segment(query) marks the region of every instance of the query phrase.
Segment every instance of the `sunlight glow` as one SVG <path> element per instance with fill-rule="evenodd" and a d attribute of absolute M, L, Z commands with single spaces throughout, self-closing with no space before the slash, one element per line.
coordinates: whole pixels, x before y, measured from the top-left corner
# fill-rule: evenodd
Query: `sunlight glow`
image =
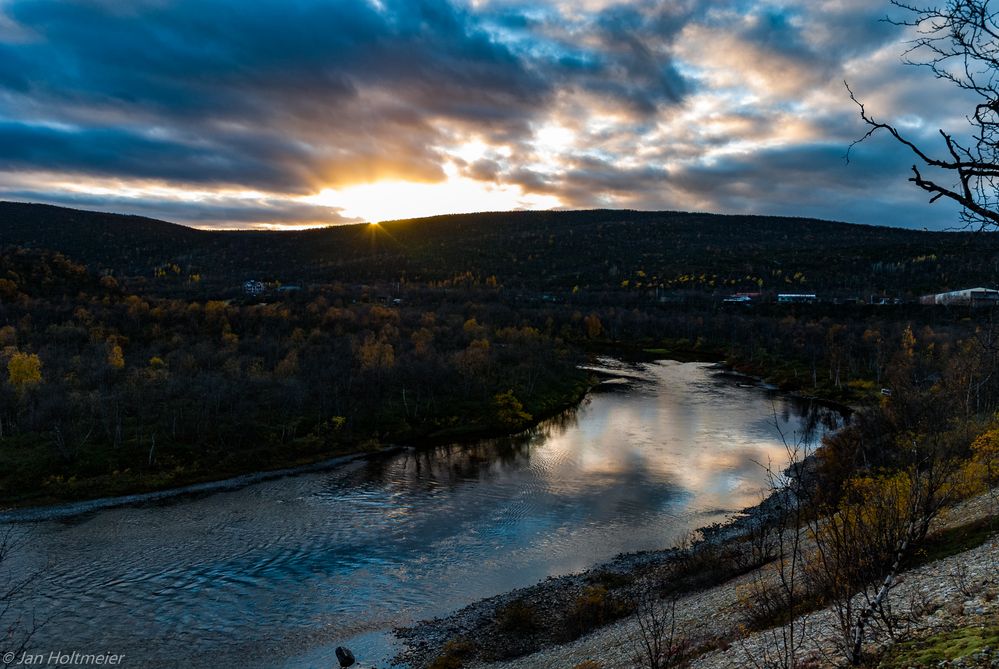
<path fill-rule="evenodd" d="M 466 178 L 451 176 L 448 180 L 437 183 L 421 183 L 401 181 L 383 181 L 336 189 L 325 189 L 316 195 L 302 199 L 306 202 L 338 209 L 342 215 L 372 222 L 446 214 L 525 209 L 549 209 L 561 206 L 561 202 L 556 196 L 527 194 L 518 186 L 490 184 Z"/>

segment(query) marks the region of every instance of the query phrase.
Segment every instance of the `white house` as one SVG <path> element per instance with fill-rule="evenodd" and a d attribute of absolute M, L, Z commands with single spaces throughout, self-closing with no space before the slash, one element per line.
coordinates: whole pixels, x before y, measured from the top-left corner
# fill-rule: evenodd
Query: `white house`
<path fill-rule="evenodd" d="M 999 304 L 999 290 L 980 287 L 922 296 L 920 300 L 920 304 L 939 305 L 957 305 L 986 306 Z"/>

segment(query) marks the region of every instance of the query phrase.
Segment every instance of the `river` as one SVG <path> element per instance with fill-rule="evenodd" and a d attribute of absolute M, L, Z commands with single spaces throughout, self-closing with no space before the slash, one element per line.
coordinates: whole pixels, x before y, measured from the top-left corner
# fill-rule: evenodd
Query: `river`
<path fill-rule="evenodd" d="M 787 397 L 706 364 L 667 361 L 631 363 L 602 358 L 599 366 L 619 376 L 577 408 L 517 437 L 393 454 L 330 469 L 256 483 L 239 489 L 90 512 L 78 516 L 12 525 L 23 541 L 4 566 L 17 579 L 33 573 L 38 577 L 15 605 L 16 611 L 46 622 L 31 641 L 31 652 L 109 652 L 125 654 L 124 667 L 231 667 L 268 669 L 336 666 L 333 650 L 338 643 L 351 646 L 364 666 L 386 666 L 395 651 L 392 627 L 448 612 L 473 601 L 560 574 L 587 568 L 619 553 L 666 547 L 684 534 L 757 502 L 765 479 L 762 463 L 787 461 L 782 438 L 812 442 L 842 421 L 837 411 Z"/>

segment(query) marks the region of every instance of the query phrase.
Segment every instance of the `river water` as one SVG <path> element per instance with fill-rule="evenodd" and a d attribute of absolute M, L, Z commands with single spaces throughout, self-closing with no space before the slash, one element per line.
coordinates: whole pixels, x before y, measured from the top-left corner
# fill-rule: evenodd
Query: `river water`
<path fill-rule="evenodd" d="M 4 566 L 16 577 L 37 574 L 33 585 L 15 604 L 16 611 L 46 622 L 31 641 L 31 652 L 109 652 L 125 654 L 124 667 L 190 667 L 291 668 L 336 666 L 333 650 L 338 643 L 350 646 L 364 666 L 387 666 L 395 651 L 392 627 L 446 613 L 472 601 L 606 561 L 618 553 L 665 547 L 692 529 L 714 522 L 758 501 L 766 463 L 783 464 L 787 457 L 782 439 L 813 442 L 842 419 L 837 412 L 777 394 L 704 364 L 667 361 L 631 364 L 605 358 L 599 365 L 621 379 L 590 395 L 580 407 L 517 437 L 399 454 L 255 484 L 239 489 L 14 526 L 24 541 Z"/>

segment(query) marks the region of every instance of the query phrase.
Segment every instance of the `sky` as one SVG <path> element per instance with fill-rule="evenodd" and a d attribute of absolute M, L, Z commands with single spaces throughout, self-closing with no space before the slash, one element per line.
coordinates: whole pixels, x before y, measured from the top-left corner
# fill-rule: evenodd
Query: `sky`
<path fill-rule="evenodd" d="M 912 158 L 886 135 L 863 142 L 845 159 L 849 145 L 867 131 L 844 85 L 845 80 L 871 113 L 932 145 L 940 127 L 961 134 L 969 102 L 926 70 L 903 63 L 906 31 L 882 18 L 897 13 L 883 0 L 130 0 L 0 0 L 0 200 L 33 201 L 156 217 L 199 227 L 302 227 L 471 211 L 567 208 L 619 208 L 808 216 L 859 223 L 937 229 L 959 226 L 956 209 L 944 201 L 932 205 L 907 179 Z"/>

